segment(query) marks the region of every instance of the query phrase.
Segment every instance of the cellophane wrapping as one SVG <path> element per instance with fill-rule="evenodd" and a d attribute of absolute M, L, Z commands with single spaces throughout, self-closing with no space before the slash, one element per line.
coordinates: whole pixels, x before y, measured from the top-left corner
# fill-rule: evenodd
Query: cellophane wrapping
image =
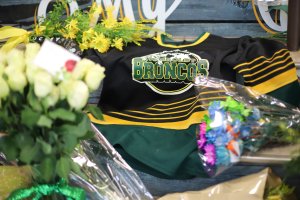
<path fill-rule="evenodd" d="M 199 129 L 197 129 L 197 142 L 200 158 L 206 171 L 211 177 L 219 174 L 234 164 L 240 161 L 241 156 L 245 152 L 255 152 L 264 147 L 278 145 L 283 145 L 300 142 L 300 133 L 300 112 L 298 108 L 270 96 L 260 94 L 248 87 L 243 86 L 239 84 L 210 77 L 205 78 L 200 76 L 195 78 L 195 89 L 198 95 L 197 101 L 204 110 L 207 110 L 207 114 L 199 122 Z"/>

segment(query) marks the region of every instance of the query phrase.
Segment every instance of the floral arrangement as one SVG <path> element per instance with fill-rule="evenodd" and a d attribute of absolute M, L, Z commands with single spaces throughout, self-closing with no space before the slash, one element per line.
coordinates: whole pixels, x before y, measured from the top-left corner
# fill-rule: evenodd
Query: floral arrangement
<path fill-rule="evenodd" d="M 279 118 L 273 118 L 274 116 L 263 114 L 261 112 L 257 107 L 250 107 L 242 103 L 235 100 L 231 97 L 227 97 L 226 101 L 214 101 L 209 104 L 208 113 L 200 124 L 197 139 L 197 143 L 200 156 L 203 162 L 203 164 L 209 175 L 214 175 L 224 170 L 234 163 L 238 162 L 244 150 L 255 151 L 259 150 L 262 146 L 272 142 L 287 143 L 295 142 L 300 140 L 300 133 L 295 129 L 287 129 L 288 125 L 288 121 L 283 120 Z M 272 118 L 275 120 L 270 120 Z"/>
<path fill-rule="evenodd" d="M 107 8 L 105 16 L 103 9 L 94 2 L 90 8 L 89 11 L 77 10 L 71 15 L 64 18 L 67 5 L 65 1 L 57 1 L 54 5 L 53 10 L 48 13 L 46 17 L 40 20 L 40 23 L 36 23 L 32 32 L 28 32 L 24 30 L 20 30 L 12 27 L 2 27 L 3 37 L 1 37 L 1 28 L 0 31 L 0 39 L 4 39 L 8 35 L 3 32 L 10 32 L 13 42 L 9 41 L 4 47 L 4 49 L 8 48 L 22 42 L 35 41 L 35 38 L 39 36 L 43 36 L 47 38 L 58 37 L 64 37 L 64 38 L 76 41 L 82 51 L 88 49 L 95 49 L 102 53 L 106 52 L 111 48 L 115 48 L 119 50 L 123 50 L 123 47 L 130 43 L 134 43 L 137 45 L 146 38 L 150 37 L 148 33 L 152 28 L 143 24 L 146 21 L 134 22 L 125 17 L 119 21 L 113 16 L 114 7 Z M 105 17 L 100 21 L 99 20 L 101 14 Z M 151 20 L 146 22 L 151 23 Z"/>
<path fill-rule="evenodd" d="M 88 116 L 83 111 L 86 107 L 88 101 L 89 93 L 97 89 L 104 77 L 104 68 L 87 59 L 77 60 L 67 60 L 64 65 L 60 67 L 58 72 L 54 74 L 35 64 L 36 57 L 40 51 L 40 45 L 36 43 L 30 43 L 26 45 L 25 51 L 17 49 L 13 49 L 7 52 L 0 52 L 0 130 L 1 134 L 0 140 L 0 152 L 3 152 L 7 159 L 20 165 L 26 165 L 30 166 L 33 174 L 34 182 L 41 184 L 56 184 L 56 187 L 68 188 L 67 183 L 69 175 L 71 171 L 77 172 L 80 171 L 80 167 L 72 161 L 71 156 L 75 148 L 80 141 L 94 137 Z M 101 111 L 94 107 L 86 109 L 101 118 Z M 42 186 L 38 188 L 50 188 L 47 186 Z M 53 189 L 53 192 L 58 191 Z"/>

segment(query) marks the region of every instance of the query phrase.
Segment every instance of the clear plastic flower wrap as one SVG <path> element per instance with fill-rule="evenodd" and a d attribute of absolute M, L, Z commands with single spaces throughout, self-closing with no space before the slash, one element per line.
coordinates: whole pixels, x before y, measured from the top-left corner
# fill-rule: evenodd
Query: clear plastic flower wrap
<path fill-rule="evenodd" d="M 87 199 L 94 200 L 149 200 L 153 199 L 151 195 L 135 172 L 132 169 L 122 158 L 118 153 L 109 143 L 101 133 L 92 125 L 95 135 L 94 140 L 83 141 L 76 150 L 73 157 L 73 161 L 81 167 L 77 173 L 72 173 L 70 177 L 71 185 L 73 185 L 84 189 L 87 195 Z"/>
<path fill-rule="evenodd" d="M 198 94 L 197 98 L 199 103 L 203 109 L 208 111 L 200 122 L 197 132 L 197 143 L 201 160 L 205 169 L 210 176 L 215 176 L 227 169 L 235 163 L 239 162 L 241 155 L 246 151 L 255 152 L 264 147 L 271 145 L 277 145 L 288 144 L 300 141 L 300 113 L 299 109 L 282 101 L 267 95 L 262 95 L 258 93 L 250 88 L 231 82 L 209 77 L 205 78 L 200 76 L 195 78 L 195 88 Z"/>
<path fill-rule="evenodd" d="M 80 168 L 73 170 L 69 177 L 70 185 L 84 190 L 86 195 L 86 199 L 91 200 L 152 200 L 153 198 L 137 175 L 127 163 L 122 158 L 118 153 L 109 143 L 101 133 L 92 125 L 95 135 L 94 139 L 82 141 L 75 151 L 72 158 L 75 163 L 79 164 Z M 2 153 L 0 153 L 0 169 L 1 173 L 6 173 L 1 175 L 2 178 L 0 188 L 0 199 L 5 198 L 11 192 L 19 187 L 27 187 L 32 184 L 31 169 L 27 166 L 18 166 L 14 163 L 8 161 Z M 14 177 L 17 173 L 19 177 Z"/>

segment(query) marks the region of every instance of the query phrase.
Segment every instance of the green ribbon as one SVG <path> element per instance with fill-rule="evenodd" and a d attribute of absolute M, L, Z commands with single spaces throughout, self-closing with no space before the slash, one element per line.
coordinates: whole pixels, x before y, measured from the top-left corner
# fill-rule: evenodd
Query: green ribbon
<path fill-rule="evenodd" d="M 69 200 L 84 200 L 86 199 L 86 195 L 84 190 L 83 189 L 69 186 L 65 180 L 61 179 L 57 184 L 53 185 L 47 185 L 49 184 L 35 186 L 28 189 L 20 189 L 13 192 L 7 199 L 8 200 L 21 200 L 27 198 L 32 197 L 32 200 L 38 200 L 42 197 L 44 196 L 48 196 L 55 193 L 60 194 L 65 197 Z"/>

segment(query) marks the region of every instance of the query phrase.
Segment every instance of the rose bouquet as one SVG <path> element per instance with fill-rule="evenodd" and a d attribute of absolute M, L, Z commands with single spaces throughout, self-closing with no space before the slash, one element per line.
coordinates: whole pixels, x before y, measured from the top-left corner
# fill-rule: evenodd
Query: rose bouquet
<path fill-rule="evenodd" d="M 0 131 L 2 134 L 0 140 L 0 152 L 3 152 L 7 160 L 15 162 L 19 165 L 27 165 L 31 167 L 33 174 L 34 181 L 38 183 L 43 183 L 54 184 L 61 180 L 58 184 L 62 186 L 67 184 L 68 177 L 71 171 L 79 171 L 79 166 L 71 160 L 71 156 L 76 146 L 83 140 L 93 137 L 93 132 L 91 128 L 89 119 L 83 111 L 88 101 L 89 93 L 96 90 L 104 77 L 104 69 L 101 65 L 96 64 L 89 60 L 76 58 L 76 60 L 70 59 L 66 60 L 63 65 L 56 68 L 46 68 L 48 60 L 43 61 L 38 63 L 37 60 L 43 53 L 42 49 L 48 48 L 35 43 L 26 44 L 25 50 L 14 49 L 5 53 L 1 51 L 0 60 Z M 101 112 L 95 108 L 88 110 L 101 117 Z M 54 51 L 56 50 L 69 52 L 58 46 Z"/>
<path fill-rule="evenodd" d="M 199 93 L 198 99 L 204 109 L 208 110 L 208 114 L 204 116 L 199 126 L 197 133 L 197 142 L 199 151 L 199 155 L 208 174 L 212 176 L 216 175 L 227 169 L 233 164 L 239 161 L 244 151 L 254 152 L 268 145 L 275 145 L 288 144 L 300 142 L 300 111 L 296 108 L 270 96 L 257 94 L 256 92 L 249 88 L 230 82 L 209 77 L 201 80 L 196 78 L 196 88 Z M 210 98 L 203 98 L 201 94 L 206 90 L 214 91 L 220 99 L 213 101 L 209 101 Z"/>

